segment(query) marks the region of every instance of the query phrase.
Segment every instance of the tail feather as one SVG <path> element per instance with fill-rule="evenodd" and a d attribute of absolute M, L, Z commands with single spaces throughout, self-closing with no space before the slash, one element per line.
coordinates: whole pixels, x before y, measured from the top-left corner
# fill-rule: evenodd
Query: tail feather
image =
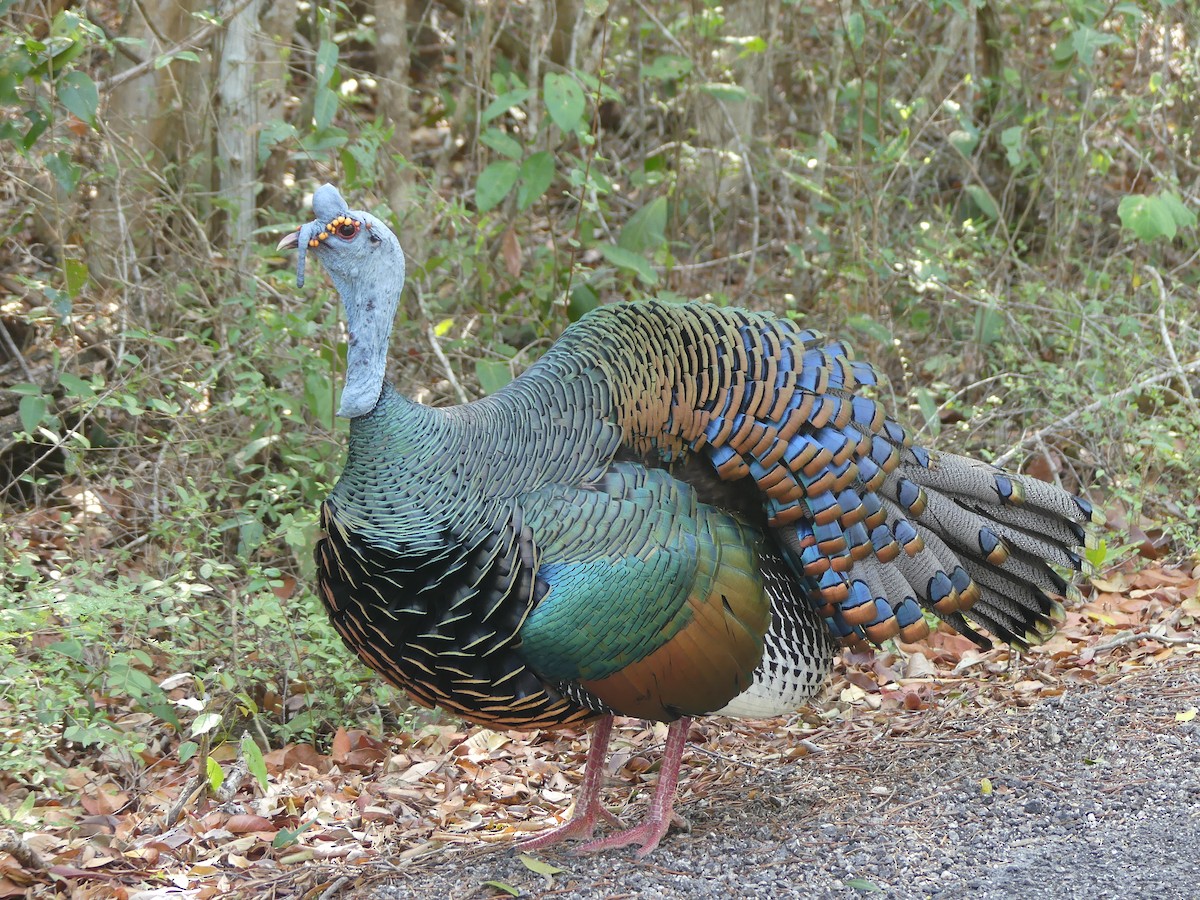
<path fill-rule="evenodd" d="M 971 504 L 973 510 L 990 518 L 999 525 L 1023 535 L 1034 543 L 1029 549 L 1034 554 L 1052 551 L 1056 548 L 1066 551 L 1068 555 L 1067 565 L 1076 569 L 1080 568 L 1081 558 L 1069 548 L 1090 546 L 1091 535 L 1082 523 L 1035 513 L 1026 508 L 993 505 L 987 506 Z"/>
<path fill-rule="evenodd" d="M 933 595 L 929 597 L 929 608 L 936 612 L 951 612 L 970 606 L 975 595 L 962 596 L 963 591 L 969 587 L 963 576 L 962 566 L 958 556 L 945 541 L 942 534 L 921 520 L 914 523 L 927 551 L 921 562 L 934 568 L 934 577 L 941 575 L 953 589 L 953 595 L 947 595 L 944 599 Z"/>
<path fill-rule="evenodd" d="M 1052 573 L 1051 564 L 1079 569 L 1088 525 L 1100 521 L 1090 504 L 1057 487 L 960 456 L 919 448 L 872 394 L 879 381 L 869 364 L 851 360 L 845 347 L 783 319 L 736 310 L 645 303 L 590 314 L 597 324 L 610 315 L 635 339 L 648 341 L 645 351 L 622 355 L 614 365 L 615 409 L 626 446 L 638 453 L 671 461 L 692 454 L 708 460 L 719 479 L 751 489 L 761 499 L 768 529 L 793 572 L 811 588 L 812 601 L 835 635 L 851 640 L 915 635 L 925 627 L 920 609 L 930 610 L 981 643 L 986 642 L 967 623 L 962 614 L 1005 640 L 1035 640 L 1051 621 L 1067 582 Z"/>
<path fill-rule="evenodd" d="M 1084 545 L 1081 538 L 1078 542 L 1071 537 L 1065 537 L 1061 540 L 1055 539 L 1045 533 L 1058 524 L 1057 520 L 1046 520 L 1046 526 L 1039 531 L 1023 529 L 1002 521 L 1000 516 L 1008 510 L 969 505 L 971 511 L 990 520 L 989 527 L 1008 545 L 1010 554 L 1022 553 L 1035 559 L 1078 571 L 1082 568 L 1083 560 L 1081 556 L 1069 548 Z"/>

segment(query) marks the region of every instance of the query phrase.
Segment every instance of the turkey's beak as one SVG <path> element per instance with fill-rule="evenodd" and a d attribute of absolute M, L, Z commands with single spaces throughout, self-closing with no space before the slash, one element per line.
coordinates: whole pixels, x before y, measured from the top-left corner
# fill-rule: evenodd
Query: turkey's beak
<path fill-rule="evenodd" d="M 278 242 L 276 250 L 279 251 L 294 249 L 298 248 L 300 231 L 298 228 L 297 230 L 289 233 Z"/>

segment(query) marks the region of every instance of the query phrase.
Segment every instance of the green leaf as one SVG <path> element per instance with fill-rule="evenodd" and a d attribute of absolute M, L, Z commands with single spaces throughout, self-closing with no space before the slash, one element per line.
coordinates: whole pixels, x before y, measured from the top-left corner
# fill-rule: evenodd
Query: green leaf
<path fill-rule="evenodd" d="M 1197 215 L 1186 206 L 1178 195 L 1170 191 L 1164 191 L 1158 197 L 1170 212 L 1176 223 L 1181 228 L 1191 228 L 1197 224 Z"/>
<path fill-rule="evenodd" d="M 999 212 L 993 199 L 987 190 L 978 184 L 969 184 L 963 189 L 987 219 L 994 221 L 999 218 Z"/>
<path fill-rule="evenodd" d="M 572 288 L 570 299 L 568 303 L 568 317 L 571 322 L 577 321 L 584 315 L 599 306 L 599 296 L 591 286 L 586 284 L 579 284 Z"/>
<path fill-rule="evenodd" d="M 976 309 L 975 316 L 975 337 L 978 343 L 985 346 L 995 344 L 1005 336 L 1005 319 L 998 308 L 992 304 L 986 307 Z"/>
<path fill-rule="evenodd" d="M 1092 66 L 1095 51 L 1103 46 L 1119 42 L 1120 38 L 1116 35 L 1080 25 L 1072 35 L 1071 44 L 1082 63 L 1088 67 Z"/>
<path fill-rule="evenodd" d="M 881 891 L 882 889 L 869 880 L 858 878 L 846 880 L 845 885 L 858 891 L 868 893 Z"/>
<path fill-rule="evenodd" d="M 79 296 L 82 290 L 87 285 L 89 269 L 86 263 L 81 260 L 69 257 L 64 260 L 64 270 L 67 294 L 73 299 Z"/>
<path fill-rule="evenodd" d="M 316 823 L 315 819 L 306 822 L 294 829 L 282 829 L 277 833 L 272 841 L 272 847 L 275 849 L 283 849 L 295 843 L 298 836 Z"/>
<path fill-rule="evenodd" d="M 649 286 L 655 285 L 658 280 L 658 276 L 646 259 L 638 254 L 615 245 L 603 245 L 598 248 L 603 256 L 611 263 L 621 269 L 635 274 L 641 282 Z"/>
<path fill-rule="evenodd" d="M 324 131 L 330 127 L 337 110 L 338 96 L 331 86 L 337 66 L 338 56 L 338 47 L 333 41 L 324 40 L 319 45 L 314 73 L 316 85 L 313 112 L 315 127 L 318 132 Z"/>
<path fill-rule="evenodd" d="M 240 746 L 243 758 L 246 763 L 248 772 L 255 778 L 264 794 L 268 789 L 268 774 L 263 755 L 259 747 L 249 735 L 245 734 L 241 739 Z"/>
<path fill-rule="evenodd" d="M 206 758 L 206 774 L 210 790 L 215 793 L 219 791 L 225 777 L 220 765 L 211 755 Z"/>
<path fill-rule="evenodd" d="M 541 151 L 530 156 L 522 163 L 519 175 L 521 183 L 518 193 L 517 201 L 518 209 L 523 211 L 528 208 L 546 193 L 553 181 L 555 173 L 554 158 L 549 151 Z"/>
<path fill-rule="evenodd" d="M 91 126 L 95 126 L 95 117 L 98 106 L 98 91 L 92 79 L 84 72 L 76 70 L 67 73 L 57 81 L 58 98 L 64 107 L 78 118 Z"/>
<path fill-rule="evenodd" d="M 966 128 L 956 129 L 949 134 L 948 139 L 952 146 L 964 157 L 969 157 L 979 142 L 979 131 L 972 126 Z"/>
<path fill-rule="evenodd" d="M 37 795 L 35 791 L 30 791 L 11 815 L 6 815 L 7 810 L 0 807 L 3 811 L 0 815 L 9 820 L 6 824 L 11 824 L 15 822 L 34 824 L 38 823 L 38 818 L 31 815 L 37 800 Z M 0 12 L 4 11 L 0 8 Z"/>
<path fill-rule="evenodd" d="M 30 122 L 30 126 L 27 132 L 20 140 L 21 148 L 27 151 L 32 147 L 49 126 L 51 120 L 34 108 L 28 108 L 23 114 Z"/>
<path fill-rule="evenodd" d="M 500 95 L 487 106 L 482 115 L 482 120 L 485 124 L 524 102 L 534 95 L 534 91 L 529 88 L 512 90 Z"/>
<path fill-rule="evenodd" d="M 295 139 L 298 132 L 295 126 L 281 119 L 277 119 L 262 124 L 258 132 L 257 152 L 259 163 L 264 163 L 272 151 L 278 144 Z"/>
<path fill-rule="evenodd" d="M 328 423 L 333 421 L 334 397 L 327 374 L 323 372 L 311 372 L 306 375 L 304 380 L 305 390 L 305 403 L 318 421 Z"/>
<path fill-rule="evenodd" d="M 1076 50 L 1073 42 L 1069 40 L 1064 40 L 1056 43 L 1052 51 L 1052 56 L 1056 68 L 1061 69 L 1068 68 L 1072 62 L 1076 57 Z"/>
<path fill-rule="evenodd" d="M 84 656 L 83 645 L 78 640 L 72 639 L 56 642 L 48 645 L 46 649 L 54 651 L 77 661 L 83 662 Z"/>
<path fill-rule="evenodd" d="M 318 86 L 314 99 L 313 114 L 314 124 L 317 131 L 323 131 L 331 125 L 337 110 L 337 93 L 328 86 Z"/>
<path fill-rule="evenodd" d="M 582 123 L 582 117 L 585 110 L 585 99 L 582 89 L 574 78 L 566 74 L 550 72 L 545 75 L 543 82 L 543 90 L 544 102 L 552 120 L 564 132 L 575 131 Z"/>
<path fill-rule="evenodd" d="M 723 39 L 725 43 L 741 47 L 741 50 L 738 55 L 738 59 L 744 59 L 751 56 L 761 54 L 766 51 L 768 46 L 766 40 L 759 36 L 731 36 Z"/>
<path fill-rule="evenodd" d="M 618 239 L 618 246 L 626 250 L 639 253 L 657 249 L 666 243 L 665 234 L 668 211 L 666 196 L 659 196 L 638 210 L 631 216 L 623 227 Z"/>
<path fill-rule="evenodd" d="M 46 417 L 48 407 L 46 397 L 40 394 L 36 396 L 25 396 L 20 400 L 18 410 L 23 432 L 33 434 Z"/>
<path fill-rule="evenodd" d="M 199 715 L 196 719 L 191 728 L 191 736 L 198 736 L 212 731 L 218 727 L 221 722 L 221 718 L 220 714 L 211 712 Z"/>
<path fill-rule="evenodd" d="M 847 36 L 852 46 L 856 49 L 861 48 L 863 44 L 865 35 L 865 24 L 863 16 L 860 12 L 854 12 L 847 18 L 846 25 L 846 30 Z"/>
<path fill-rule="evenodd" d="M 893 335 L 885 325 L 865 315 L 855 315 L 847 318 L 847 326 L 871 338 L 881 345 L 890 346 L 893 340 Z"/>
<path fill-rule="evenodd" d="M 1121 199 L 1118 208 L 1118 215 L 1123 226 L 1133 232 L 1140 240 L 1148 242 L 1160 237 L 1174 238 L 1177 232 L 1177 223 L 1171 207 L 1160 198 L 1146 195 L 1129 195 Z"/>
<path fill-rule="evenodd" d="M 308 153 L 313 154 L 322 152 L 342 146 L 348 141 L 348 135 L 344 130 L 332 126 L 325 129 L 315 131 L 303 138 L 300 143 L 301 149 Z"/>
<path fill-rule="evenodd" d="M 110 689 L 117 689 L 121 693 L 130 697 L 140 698 L 157 692 L 157 685 L 146 673 L 134 667 L 127 662 L 110 662 L 107 680 Z"/>
<path fill-rule="evenodd" d="M 1001 144 L 1006 150 L 1006 159 L 1009 165 L 1015 168 L 1022 162 L 1023 130 L 1020 126 L 1013 126 L 1003 130 L 1000 137 Z"/>
<path fill-rule="evenodd" d="M 154 68 L 156 71 L 166 67 L 178 60 L 194 62 L 200 62 L 200 58 L 194 51 L 179 50 L 160 55 L 154 59 Z"/>
<path fill-rule="evenodd" d="M 732 102 L 743 102 L 749 98 L 748 92 L 739 85 L 727 83 L 707 82 L 698 85 L 698 90 L 721 101 Z"/>
<path fill-rule="evenodd" d="M 476 361 L 475 371 L 481 387 L 489 395 L 499 391 L 512 380 L 511 368 L 507 362 L 480 359 Z"/>
<path fill-rule="evenodd" d="M 519 897 L 521 893 L 520 889 L 514 887 L 504 882 L 496 880 L 483 881 L 484 885 L 508 894 L 513 897 Z"/>
<path fill-rule="evenodd" d="M 941 421 L 937 414 L 937 403 L 931 391 L 924 387 L 918 387 L 913 391 L 915 396 L 925 424 L 932 435 L 936 436 L 940 433 Z"/>
<path fill-rule="evenodd" d="M 514 160 L 521 158 L 523 152 L 520 143 L 510 135 L 495 128 L 488 128 L 480 136 L 481 143 L 500 154 Z"/>
<path fill-rule="evenodd" d="M 337 44 L 328 40 L 321 40 L 316 57 L 316 64 L 314 72 L 316 84 L 320 86 L 326 86 L 330 84 L 336 69 L 339 54 Z"/>
<path fill-rule="evenodd" d="M 178 750 L 179 761 L 184 764 L 194 757 L 200 746 L 195 741 L 185 741 L 180 743 Z"/>
<path fill-rule="evenodd" d="M 657 57 L 650 64 L 643 67 L 642 72 L 643 76 L 660 80 L 669 81 L 679 80 L 691 73 L 693 66 L 691 60 L 683 56 L 671 54 L 665 54 Z"/>
<path fill-rule="evenodd" d="M 81 168 L 71 160 L 70 156 L 64 150 L 51 154 L 47 154 L 43 159 L 47 169 L 51 172 L 61 189 L 66 193 L 72 193 L 78 185 L 82 172 Z"/>
<path fill-rule="evenodd" d="M 604 15 L 608 9 L 608 0 L 584 0 L 584 8 L 586 13 L 593 18 L 598 18 Z"/>
<path fill-rule="evenodd" d="M 97 395 L 91 383 L 70 373 L 64 372 L 59 375 L 59 382 L 65 390 L 67 396 L 82 399 L 93 399 Z"/>
<path fill-rule="evenodd" d="M 550 876 L 561 873 L 564 870 L 549 863 L 538 859 L 526 853 L 519 854 L 520 861 L 531 871 L 541 875 Z"/>
<path fill-rule="evenodd" d="M 229 462 L 239 471 L 244 470 L 252 459 L 256 457 L 262 450 L 276 442 L 279 437 L 275 434 L 269 434 L 252 440 L 229 458 Z"/>
<path fill-rule="evenodd" d="M 518 165 L 511 161 L 505 160 L 491 163 L 480 173 L 476 185 L 476 205 L 479 212 L 487 212 L 502 202 L 516 183 L 519 173 Z"/>

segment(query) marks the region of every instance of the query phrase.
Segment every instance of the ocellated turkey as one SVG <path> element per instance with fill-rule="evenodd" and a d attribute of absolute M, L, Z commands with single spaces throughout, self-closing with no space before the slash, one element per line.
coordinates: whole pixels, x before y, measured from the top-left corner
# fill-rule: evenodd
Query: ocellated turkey
<path fill-rule="evenodd" d="M 405 277 L 405 255 L 390 228 L 370 213 L 349 209 L 333 185 L 313 194 L 314 220 L 280 241 L 279 248 L 298 248 L 297 284 L 308 252 L 319 258 L 345 305 L 349 336 L 346 381 L 338 414 L 350 419 L 350 449 L 343 475 L 322 507 L 317 556 L 319 594 L 347 646 L 416 701 L 492 727 L 540 729 L 596 721 L 574 818 L 525 844 L 537 848 L 566 837 L 590 839 L 599 816 L 614 822 L 597 798 L 614 714 L 671 723 L 657 789 L 643 823 L 583 846 L 591 850 L 637 843 L 643 856 L 656 846 L 671 822 L 675 787 L 690 718 L 705 715 L 765 717 L 794 711 L 826 683 L 839 644 L 924 637 L 929 613 L 986 648 L 983 633 L 1021 647 L 1051 631 L 1071 586 L 1054 568 L 1079 569 L 1090 524 L 1101 520 L 1088 502 L 1057 487 L 973 460 L 916 446 L 875 397 L 876 373 L 841 345 L 774 315 L 693 303 L 643 302 L 602 306 L 579 319 L 529 370 L 490 397 L 452 408 L 428 408 L 399 395 L 384 381 L 389 340 Z"/>

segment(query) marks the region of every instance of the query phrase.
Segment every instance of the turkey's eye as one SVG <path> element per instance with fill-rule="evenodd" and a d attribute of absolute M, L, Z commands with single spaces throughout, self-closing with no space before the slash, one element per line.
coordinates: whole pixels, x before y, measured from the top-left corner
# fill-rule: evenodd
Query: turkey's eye
<path fill-rule="evenodd" d="M 358 224 L 353 222 L 346 221 L 337 226 L 337 234 L 344 238 L 351 238 L 357 234 L 358 230 Z"/>

